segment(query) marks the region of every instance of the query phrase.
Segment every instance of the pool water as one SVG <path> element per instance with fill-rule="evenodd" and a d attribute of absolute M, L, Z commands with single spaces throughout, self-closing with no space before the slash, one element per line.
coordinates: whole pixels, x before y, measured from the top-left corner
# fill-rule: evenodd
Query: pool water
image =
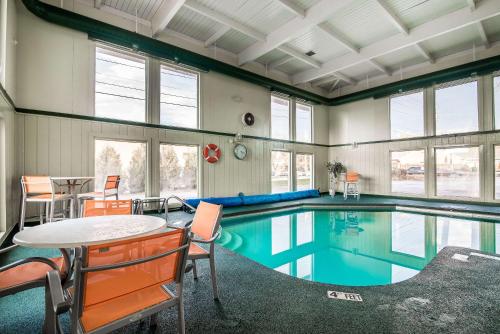
<path fill-rule="evenodd" d="M 500 253 L 500 223 L 453 218 L 444 216 L 425 215 L 399 211 L 337 211 L 320 209 L 322 210 L 300 210 L 264 215 L 227 219 L 222 221 L 223 231 L 221 237 L 218 241 L 222 246 L 275 270 L 295 277 L 318 282 L 351 286 L 364 286 L 390 284 L 405 280 L 415 275 L 427 265 L 441 249 L 447 246 L 460 246 L 492 253 Z"/>

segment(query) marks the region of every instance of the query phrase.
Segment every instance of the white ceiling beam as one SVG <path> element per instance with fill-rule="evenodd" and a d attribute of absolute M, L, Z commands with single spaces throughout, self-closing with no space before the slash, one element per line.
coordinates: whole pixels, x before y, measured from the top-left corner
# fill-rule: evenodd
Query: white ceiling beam
<path fill-rule="evenodd" d="M 392 74 L 388 69 L 376 61 L 372 59 L 368 60 L 369 63 L 370 64 L 378 70 L 385 74 L 389 76 L 393 75 Z"/>
<path fill-rule="evenodd" d="M 431 63 L 431 64 L 435 62 L 435 60 L 429 52 L 423 47 L 418 43 L 417 44 L 416 42 L 415 47 L 419 53 Z"/>
<path fill-rule="evenodd" d="M 397 15 L 392 8 L 390 8 L 386 2 L 386 0 L 376 0 L 376 1 L 383 10 L 383 12 L 386 16 L 397 29 L 404 34 L 408 34 L 409 32 L 408 28 L 405 25 L 402 21 Z"/>
<path fill-rule="evenodd" d="M 325 84 L 336 80 L 341 80 L 338 77 L 334 76 L 329 76 L 327 77 L 326 77 L 314 82 L 313 85 L 316 86 L 320 86 Z"/>
<path fill-rule="evenodd" d="M 266 35 L 254 29 L 236 21 L 235 20 L 224 15 L 200 4 L 193 0 L 186 0 L 184 5 L 185 7 L 202 15 L 238 31 L 246 35 L 254 38 L 259 41 L 266 41 Z"/>
<path fill-rule="evenodd" d="M 476 23 L 476 24 L 479 34 L 485 48 L 489 48 L 490 44 L 490 42 L 486 33 L 483 25 L 480 21 Z"/>
<path fill-rule="evenodd" d="M 292 13 L 300 17 L 305 17 L 305 10 L 303 9 L 299 6 L 289 0 L 274 0 L 277 2 L 281 5 L 287 10 Z"/>
<path fill-rule="evenodd" d="M 346 48 L 353 52 L 358 53 L 359 53 L 359 48 L 339 33 L 335 31 L 328 26 L 324 23 L 322 23 L 317 26 L 317 28 L 323 32 L 332 39 L 337 42 L 341 44 Z"/>
<path fill-rule="evenodd" d="M 165 29 L 170 22 L 184 4 L 186 0 L 165 0 L 151 19 L 152 31 L 153 36 L 156 36 Z"/>
<path fill-rule="evenodd" d="M 336 79 L 338 80 L 335 80 L 335 82 L 333 82 L 329 90 L 329 93 L 333 92 L 334 90 L 340 82 L 340 79 Z"/>
<path fill-rule="evenodd" d="M 225 34 L 229 31 L 231 30 L 231 28 L 227 26 L 224 26 L 213 34 L 205 41 L 204 45 L 205 47 L 209 47 L 213 44 Z"/>
<path fill-rule="evenodd" d="M 305 63 L 314 67 L 315 68 L 319 68 L 321 67 L 321 63 L 306 55 L 288 46 L 284 45 L 283 45 L 278 48 L 278 49 L 283 52 Z"/>
<path fill-rule="evenodd" d="M 289 62 L 294 59 L 296 59 L 292 56 L 288 55 L 284 57 L 283 57 L 272 62 L 268 64 L 268 69 L 270 69 L 271 70 L 276 68 Z"/>
<path fill-rule="evenodd" d="M 94 6 L 96 9 L 100 9 L 101 8 L 103 4 L 103 0 L 94 0 Z"/>
<path fill-rule="evenodd" d="M 338 72 L 333 73 L 333 75 L 339 79 L 352 85 L 354 85 L 358 82 L 353 79 L 345 75 Z"/>
<path fill-rule="evenodd" d="M 496 0 L 482 0 L 480 5 L 476 10 L 472 12 L 466 7 L 433 20 L 425 23 L 412 29 L 408 35 L 398 34 L 374 43 L 361 49 L 359 54 L 347 54 L 331 60 L 323 64 L 320 69 L 310 69 L 293 75 L 293 84 L 311 81 L 363 62 L 367 59 L 372 59 L 416 44 L 434 37 L 439 36 L 457 30 L 486 19 L 500 15 L 500 1 Z"/>
<path fill-rule="evenodd" d="M 268 34 L 266 40 L 255 43 L 241 52 L 239 55 L 239 64 L 241 65 L 256 59 L 285 43 L 307 32 L 315 26 L 322 22 L 326 21 L 332 14 L 355 1 L 356 0 L 338 0 L 334 1 L 328 0 L 322 0 L 307 10 L 305 17 L 297 17 L 284 24 L 279 28 Z"/>
<path fill-rule="evenodd" d="M 476 8 L 476 1 L 474 0 L 466 0 L 466 1 L 468 5 L 471 10 L 475 10 Z"/>

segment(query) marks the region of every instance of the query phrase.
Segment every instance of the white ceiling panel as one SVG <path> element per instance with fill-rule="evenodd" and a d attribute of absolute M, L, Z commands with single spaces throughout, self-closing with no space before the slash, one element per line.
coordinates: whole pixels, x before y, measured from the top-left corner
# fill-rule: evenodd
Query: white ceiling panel
<path fill-rule="evenodd" d="M 180 33 L 201 41 L 205 41 L 212 35 L 222 27 L 222 25 L 197 13 L 196 13 L 185 8 L 181 8 L 178 12 L 173 18 L 170 22 L 167 27 L 168 28 Z"/>
<path fill-rule="evenodd" d="M 296 4 L 303 9 L 306 10 L 318 3 L 318 2 L 322 0 L 290 0 L 291 2 Z"/>
<path fill-rule="evenodd" d="M 377 76 L 383 73 L 378 70 L 374 67 L 374 66 L 367 62 L 365 62 L 355 66 L 345 69 L 341 72 L 345 75 L 357 81 L 366 81 L 367 75 L 368 77 L 368 81 L 370 77 L 372 77 Z"/>
<path fill-rule="evenodd" d="M 216 45 L 226 50 L 236 54 L 240 52 L 251 45 L 257 41 L 253 38 L 234 30 L 231 30 L 225 34 L 217 41 Z"/>
<path fill-rule="evenodd" d="M 137 16 L 143 19 L 150 20 L 151 18 L 156 12 L 161 5 L 164 0 L 106 0 L 102 3 L 107 6 L 124 12 L 131 15 L 136 15 L 136 9 L 137 11 Z"/>
<path fill-rule="evenodd" d="M 403 68 L 420 63 L 427 61 L 418 51 L 415 46 L 411 46 L 383 56 L 374 59 L 383 66 L 388 68 L 392 71 L 399 70 L 401 66 Z"/>
<path fill-rule="evenodd" d="M 378 40 L 386 38 L 399 32 L 390 21 L 385 17 L 383 10 L 375 0 L 358 0 L 334 14 L 328 22 L 333 28 L 358 47 L 364 47 L 373 43 Z"/>
<path fill-rule="evenodd" d="M 325 62 L 335 57 L 340 56 L 350 51 L 338 42 L 334 41 L 332 38 L 327 36 L 326 33 L 315 28 L 287 43 L 289 45 L 305 54 L 306 52 L 313 51 L 316 53 L 312 58 L 320 62 Z"/>
<path fill-rule="evenodd" d="M 258 62 L 264 64 L 268 64 L 272 62 L 283 58 L 289 56 L 285 53 L 276 49 L 272 51 L 264 55 L 257 59 L 255 60 Z"/>
<path fill-rule="evenodd" d="M 426 49 L 437 57 L 441 57 L 469 49 L 473 49 L 473 43 L 477 46 L 483 45 L 476 26 L 472 25 L 459 30 L 448 33 L 434 38 L 424 42 L 422 44 Z"/>
<path fill-rule="evenodd" d="M 500 16 L 497 16 L 484 21 L 483 22 L 483 26 L 487 35 L 488 35 L 489 41 L 492 42 L 499 41 L 500 39 Z"/>
<path fill-rule="evenodd" d="M 276 68 L 279 70 L 283 72 L 288 74 L 292 74 L 311 68 L 311 66 L 301 61 L 295 59 L 282 65 Z"/>

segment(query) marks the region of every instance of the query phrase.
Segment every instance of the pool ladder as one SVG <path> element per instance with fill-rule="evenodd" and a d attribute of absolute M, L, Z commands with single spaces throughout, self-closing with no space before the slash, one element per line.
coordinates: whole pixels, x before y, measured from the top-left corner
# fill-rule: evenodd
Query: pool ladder
<path fill-rule="evenodd" d="M 174 199 L 181 203 L 182 205 L 187 207 L 190 211 L 195 212 L 196 210 L 197 209 L 187 203 L 181 198 L 175 195 L 172 195 L 168 197 L 165 202 L 165 219 L 167 222 L 168 225 L 168 210 L 169 206 L 168 205 L 170 200 Z"/>

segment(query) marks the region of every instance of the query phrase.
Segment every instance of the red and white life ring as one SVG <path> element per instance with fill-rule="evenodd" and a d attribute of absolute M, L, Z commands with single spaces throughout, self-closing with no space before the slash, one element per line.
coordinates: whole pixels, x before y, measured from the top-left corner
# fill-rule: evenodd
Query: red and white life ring
<path fill-rule="evenodd" d="M 216 144 L 208 144 L 204 147 L 203 151 L 203 155 L 205 160 L 210 163 L 215 163 L 220 159 L 221 155 L 221 151 Z M 213 151 L 213 154 L 210 153 Z"/>

